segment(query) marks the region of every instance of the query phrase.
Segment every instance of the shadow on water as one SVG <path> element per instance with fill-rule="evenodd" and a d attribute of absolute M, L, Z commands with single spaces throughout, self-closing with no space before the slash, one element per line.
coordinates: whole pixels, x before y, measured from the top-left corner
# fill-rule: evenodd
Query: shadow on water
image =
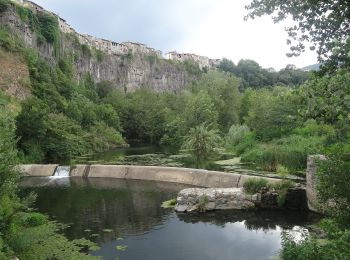
<path fill-rule="evenodd" d="M 62 178 L 54 180 L 50 178 L 37 178 L 31 177 L 21 179 L 21 189 L 23 194 L 35 190 L 38 195 L 36 206 L 40 212 L 46 213 L 59 221 L 71 225 L 64 232 L 71 239 L 86 237 L 98 243 L 102 248 L 98 251 L 89 253 L 101 256 L 106 259 L 155 259 L 269 259 L 281 248 L 281 231 L 290 230 L 296 227 L 304 227 L 314 221 L 312 215 L 304 212 L 260 211 L 226 211 L 208 212 L 204 214 L 176 214 L 170 209 L 164 209 L 159 206 L 164 201 L 176 197 L 178 191 L 189 186 L 170 183 L 100 178 L 85 179 L 81 178 Z M 127 246 L 125 251 L 119 250 L 115 247 L 121 248 Z"/>

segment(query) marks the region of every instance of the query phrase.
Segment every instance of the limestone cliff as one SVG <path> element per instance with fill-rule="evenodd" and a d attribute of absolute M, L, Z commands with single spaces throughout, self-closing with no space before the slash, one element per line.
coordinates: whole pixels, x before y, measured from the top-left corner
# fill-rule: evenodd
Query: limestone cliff
<path fill-rule="evenodd" d="M 109 81 L 117 88 L 127 91 L 133 91 L 143 86 L 151 88 L 157 91 L 179 91 L 199 75 L 190 71 L 184 63 L 167 60 L 162 58 L 159 51 L 147 47 L 145 51 L 141 51 L 144 45 L 129 43 L 134 46 L 127 49 L 127 53 L 115 53 L 99 50 L 93 46 L 82 44 L 81 35 L 74 31 L 67 33 L 60 28 L 59 39 L 56 45 L 41 41 L 29 22 L 24 21 L 19 15 L 15 5 L 4 12 L 0 13 L 0 26 L 6 26 L 23 40 L 26 46 L 36 49 L 42 57 L 54 63 L 63 57 L 70 57 L 74 60 L 76 77 L 79 80 L 89 73 L 96 82 L 105 81 Z M 44 10 L 34 11 L 37 12 L 44 12 L 55 15 Z M 141 48 L 131 48 L 139 45 Z"/>

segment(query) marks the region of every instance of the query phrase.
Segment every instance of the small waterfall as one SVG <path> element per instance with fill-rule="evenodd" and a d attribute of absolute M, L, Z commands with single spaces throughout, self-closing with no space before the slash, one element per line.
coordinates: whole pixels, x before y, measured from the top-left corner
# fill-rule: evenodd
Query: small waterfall
<path fill-rule="evenodd" d="M 53 177 L 57 177 L 62 178 L 71 176 L 70 175 L 70 167 L 68 166 L 58 166 L 56 169 L 54 174 Z"/>

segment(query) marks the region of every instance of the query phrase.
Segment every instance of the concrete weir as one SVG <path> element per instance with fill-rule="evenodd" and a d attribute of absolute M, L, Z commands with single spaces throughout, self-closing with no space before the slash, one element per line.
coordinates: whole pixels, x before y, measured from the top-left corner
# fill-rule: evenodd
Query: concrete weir
<path fill-rule="evenodd" d="M 144 180 L 168 182 L 178 183 L 209 188 L 223 188 L 242 187 L 246 180 L 256 178 L 264 178 L 271 182 L 278 182 L 278 179 L 277 179 L 244 175 L 236 173 L 229 173 L 196 169 L 169 167 L 147 166 L 136 166 L 114 165 L 76 165 L 71 167 L 70 176 L 75 177 L 104 178 L 130 179 L 137 180 Z M 20 168 L 23 176 L 52 176 L 58 165 L 21 165 Z"/>

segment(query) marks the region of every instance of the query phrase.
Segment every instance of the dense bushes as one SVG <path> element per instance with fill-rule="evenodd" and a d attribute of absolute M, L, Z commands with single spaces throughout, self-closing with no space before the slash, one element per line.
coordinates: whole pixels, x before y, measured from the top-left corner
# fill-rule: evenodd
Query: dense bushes
<path fill-rule="evenodd" d="M 73 79 L 74 73 L 72 62 L 73 61 L 69 58 L 59 60 L 56 67 L 52 67 L 45 61 L 38 58 L 36 54 L 31 52 L 26 52 L 27 62 L 29 67 L 33 92 L 34 96 L 26 100 L 22 105 L 22 109 L 17 118 L 17 133 L 19 137 L 19 147 L 24 161 L 29 162 L 68 162 L 77 156 L 86 153 L 105 150 L 111 147 L 115 147 L 124 143 L 120 133 L 121 129 L 118 113 L 111 105 L 101 103 L 94 83 L 89 76 L 79 84 Z"/>
<path fill-rule="evenodd" d="M 10 4 L 8 0 L 0 0 L 0 13 L 3 12 L 4 12 L 9 8 Z"/>
<path fill-rule="evenodd" d="M 6 51 L 15 52 L 21 51 L 23 49 L 23 45 L 15 35 L 14 35 L 4 28 L 0 26 L 0 47 L 4 48 Z"/>
<path fill-rule="evenodd" d="M 242 161 L 255 163 L 263 169 L 270 171 L 276 171 L 277 165 L 281 164 L 284 165 L 290 169 L 297 170 L 302 170 L 306 168 L 306 164 L 307 156 L 311 154 L 319 153 L 323 146 L 321 138 L 315 137 L 311 137 L 307 138 L 295 135 L 276 140 L 270 143 L 266 144 L 259 144 L 242 154 Z"/>
<path fill-rule="evenodd" d="M 250 179 L 244 182 L 243 187 L 245 192 L 249 194 L 255 194 L 261 192 L 263 188 L 264 189 L 271 191 L 277 192 L 278 196 L 277 197 L 277 203 L 279 207 L 283 207 L 285 203 L 286 196 L 289 189 L 295 186 L 295 183 L 292 182 L 287 180 L 283 180 L 279 182 L 273 183 L 269 183 L 266 179 L 260 178 L 253 178 L 255 179 Z"/>
<path fill-rule="evenodd" d="M 49 221 L 47 217 L 39 213 L 28 210 L 35 198 L 33 194 L 21 199 L 17 195 L 17 182 L 19 175 L 15 167 L 18 163 L 15 132 L 15 121 L 11 112 L 5 108 L 0 111 L 0 214 L 0 259 L 12 259 L 16 258 L 23 259 L 56 259 L 57 257 L 67 259 L 88 259 L 91 257 L 81 252 L 82 249 L 94 245 L 93 243 L 84 240 L 76 241 L 69 241 L 63 236 L 56 232 L 62 228 L 58 223 Z"/>
<path fill-rule="evenodd" d="M 349 193 L 350 185 L 349 179 L 350 169 L 350 139 L 341 144 L 336 145 L 328 150 L 326 156 L 327 156 L 327 160 L 321 162 L 318 174 L 318 184 L 317 188 L 320 198 L 324 205 L 329 205 L 326 208 L 327 213 L 336 218 L 338 222 L 345 226 L 349 227 L 350 211 L 349 204 L 350 206 L 350 197 Z"/>
<path fill-rule="evenodd" d="M 323 230 L 326 231 L 326 238 L 320 239 L 316 237 L 304 237 L 302 241 L 296 242 L 291 234 L 284 233 L 282 239 L 282 249 L 280 253 L 281 259 L 288 260 L 321 259 L 321 260 L 336 259 L 348 259 L 350 254 L 350 231 L 342 228 L 335 222 L 331 220 L 323 220 L 320 225 Z"/>

